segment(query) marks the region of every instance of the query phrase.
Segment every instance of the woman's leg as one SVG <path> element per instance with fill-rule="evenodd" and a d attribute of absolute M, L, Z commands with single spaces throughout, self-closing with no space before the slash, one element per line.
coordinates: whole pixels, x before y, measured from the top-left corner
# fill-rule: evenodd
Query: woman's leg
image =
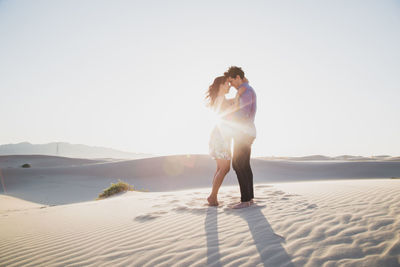
<path fill-rule="evenodd" d="M 227 173 L 229 172 L 230 168 L 230 160 L 218 159 L 217 160 L 217 171 L 214 178 L 212 189 L 212 191 L 209 197 L 208 196 L 208 201 L 210 205 L 218 205 L 217 196 L 220 187 Z"/>
<path fill-rule="evenodd" d="M 220 168 L 217 163 L 217 168 L 213 178 L 212 184 L 214 184 L 215 178 L 217 175 L 220 169 Z"/>
<path fill-rule="evenodd" d="M 216 198 L 217 197 L 211 194 L 210 195 L 207 199 L 209 204 L 209 205 L 214 206 L 218 205 L 218 203 Z M 220 170 L 220 165 L 219 167 L 218 162 L 216 159 L 216 163 L 217 167 L 212 181 L 212 185 L 214 185 L 215 179 L 218 174 Z"/>
<path fill-rule="evenodd" d="M 213 187 L 212 194 L 217 195 L 220 187 L 227 173 L 229 172 L 230 168 L 230 160 L 220 159 L 217 160 L 219 166 L 219 170 L 217 175 L 216 175 L 214 183 L 213 182 Z"/>

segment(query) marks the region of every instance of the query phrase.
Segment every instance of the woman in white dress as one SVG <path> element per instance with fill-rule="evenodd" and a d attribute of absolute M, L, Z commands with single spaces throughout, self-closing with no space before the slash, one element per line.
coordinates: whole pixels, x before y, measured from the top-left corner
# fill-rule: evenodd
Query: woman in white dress
<path fill-rule="evenodd" d="M 212 158 L 216 160 L 217 166 L 216 173 L 215 171 L 212 187 L 212 191 L 209 197 L 207 198 L 209 205 L 214 206 L 218 205 L 217 195 L 220 187 L 226 175 L 230 171 L 231 157 L 232 159 L 231 150 L 232 130 L 229 125 L 230 121 L 230 116 L 237 106 L 238 100 L 238 94 L 235 99 L 231 100 L 226 99 L 225 95 L 229 92 L 230 85 L 226 77 L 220 76 L 215 79 L 212 85 L 208 88 L 206 99 L 208 100 L 208 104 L 218 115 L 220 119 L 216 126 L 214 128 L 211 134 L 209 144 L 209 151 Z"/>

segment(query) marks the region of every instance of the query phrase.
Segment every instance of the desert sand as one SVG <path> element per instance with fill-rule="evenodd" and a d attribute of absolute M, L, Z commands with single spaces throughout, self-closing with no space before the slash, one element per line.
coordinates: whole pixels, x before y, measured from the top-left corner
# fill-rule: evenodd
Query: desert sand
<path fill-rule="evenodd" d="M 369 162 L 303 162 L 252 160 L 255 177 L 255 204 L 248 208 L 234 211 L 228 206 L 240 200 L 239 188 L 232 170 L 219 192 L 220 207 L 208 207 L 205 200 L 210 190 L 215 163 L 206 156 L 197 155 L 160 157 L 145 159 L 116 161 L 75 159 L 44 157 L 37 156 L 0 156 L 1 171 L 6 189 L 0 196 L 0 266 L 400 266 L 400 184 L 400 163 L 379 161 Z M 119 179 L 129 182 L 137 188 L 149 191 L 132 191 L 102 200 L 94 200 L 102 190 Z M 30 163 L 32 167 L 26 169 L 18 167 L 24 163 Z"/>

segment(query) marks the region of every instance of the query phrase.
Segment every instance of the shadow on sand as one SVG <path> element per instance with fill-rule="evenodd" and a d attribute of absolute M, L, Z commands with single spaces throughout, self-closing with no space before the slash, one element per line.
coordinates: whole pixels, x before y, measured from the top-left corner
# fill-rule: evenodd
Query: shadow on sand
<path fill-rule="evenodd" d="M 293 267 L 294 265 L 282 244 L 286 241 L 282 236 L 275 234 L 271 226 L 261 211 L 261 206 L 253 206 L 249 208 L 241 210 L 225 209 L 225 212 L 234 215 L 239 216 L 246 221 L 259 254 L 260 260 L 263 264 L 263 266 L 278 266 Z M 216 208 L 210 207 L 207 211 L 205 222 L 205 226 L 207 243 L 207 266 L 221 266 L 218 235 L 218 211 Z"/>
<path fill-rule="evenodd" d="M 218 218 L 217 214 L 218 212 L 217 208 L 213 207 L 209 207 L 206 213 L 205 226 L 207 245 L 207 266 L 222 266 L 221 262 L 220 261 L 219 242 L 218 233 Z"/>

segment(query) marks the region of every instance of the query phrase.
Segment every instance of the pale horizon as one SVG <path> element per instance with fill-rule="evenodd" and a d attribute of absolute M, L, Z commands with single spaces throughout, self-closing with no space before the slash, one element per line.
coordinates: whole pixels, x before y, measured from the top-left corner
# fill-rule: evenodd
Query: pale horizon
<path fill-rule="evenodd" d="M 25 141 L 26 142 L 4 144 L 0 144 L 0 146 L 5 145 L 16 145 L 24 143 L 28 143 L 32 145 L 36 145 L 59 144 L 64 144 L 75 145 L 82 146 L 80 145 L 86 146 L 90 148 L 102 148 L 111 150 L 115 150 L 119 152 L 126 153 L 130 153 L 135 154 L 159 157 L 167 156 L 186 155 L 188 156 L 193 155 L 207 155 L 207 153 L 175 153 L 177 154 L 169 153 L 164 154 L 160 153 L 148 153 L 140 151 L 134 151 L 122 150 L 111 147 L 97 146 L 91 146 L 84 144 L 74 144 L 66 142 L 58 141 L 60 142 L 52 142 L 40 144 L 35 144 Z M 381 157 L 385 156 L 386 157 L 390 157 L 391 159 L 399 157 L 398 155 L 379 154 L 363 155 L 342 154 L 338 155 L 309 154 L 307 155 L 299 155 L 295 156 L 281 155 L 251 155 L 252 158 L 274 157 L 279 158 L 292 158 L 290 157 L 296 158 L 318 156 L 323 156 L 331 158 L 346 156 L 362 157 L 366 158 Z M 54 153 L 50 154 L 42 154 L 36 153 L 32 155 L 54 155 L 62 157 L 70 157 L 63 154 L 65 154 L 62 150 L 61 146 L 58 151 L 54 150 Z M 12 153 L 14 154 L 6 154 L 9 155 L 22 155 L 18 153 L 18 154 Z M 25 153 L 26 155 L 30 155 L 32 153 Z M 68 153 L 72 152 L 68 148 Z M 0 157 L 2 155 L 0 149 Z M 80 151 L 73 151 L 77 153 Z M 98 156 L 94 158 L 99 158 Z"/>
<path fill-rule="evenodd" d="M 400 4 L 395 1 L 369 1 L 301 2 L 294 1 L 284 2 L 256 1 L 242 5 L 237 1 L 189 3 L 181 1 L 157 2 L 93 1 L 72 2 L 68 1 L 0 1 L 0 69 L 2 76 L 0 83 L 0 113 L 2 117 L 0 144 L 27 142 L 38 144 L 57 142 L 105 147 L 130 152 L 160 155 L 183 154 L 207 154 L 209 136 L 215 121 L 213 114 L 205 105 L 204 98 L 206 90 L 215 77 L 221 75 L 231 64 L 242 67 L 257 95 L 258 105 L 256 117 L 257 137 L 252 148 L 252 157 L 266 156 L 349 155 L 362 156 L 383 155 L 400 156 L 400 129 L 398 101 L 400 97 Z M 230 97 L 236 91 L 232 87 Z"/>

